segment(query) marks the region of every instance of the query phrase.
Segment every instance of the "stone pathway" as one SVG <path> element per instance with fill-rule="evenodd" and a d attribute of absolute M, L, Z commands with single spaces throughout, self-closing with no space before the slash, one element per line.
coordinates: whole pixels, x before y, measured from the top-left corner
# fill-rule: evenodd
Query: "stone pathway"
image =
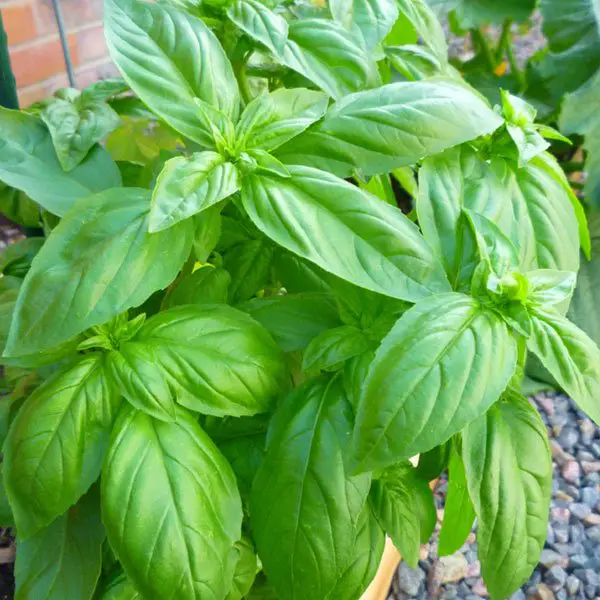
<path fill-rule="evenodd" d="M 536 395 L 534 402 L 546 423 L 551 440 L 554 466 L 553 479 L 553 492 L 547 541 L 538 566 L 527 583 L 510 600 L 600 600 L 600 430 L 565 396 L 558 394 Z M 481 566 L 477 558 L 477 546 L 475 533 L 471 534 L 462 549 L 452 556 L 437 559 L 437 532 L 429 545 L 423 546 L 418 569 L 413 570 L 402 563 L 396 574 L 388 600 L 429 599 L 447 599 L 476 600 L 489 597 L 480 575 Z M 438 516 L 442 518 L 447 482 L 441 480 L 436 489 L 436 498 L 439 507 Z"/>

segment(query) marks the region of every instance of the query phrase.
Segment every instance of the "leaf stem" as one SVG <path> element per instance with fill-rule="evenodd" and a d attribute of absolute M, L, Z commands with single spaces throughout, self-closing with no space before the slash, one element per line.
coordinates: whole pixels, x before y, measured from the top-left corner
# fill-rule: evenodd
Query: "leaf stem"
<path fill-rule="evenodd" d="M 484 58 L 489 68 L 493 73 L 497 65 L 495 58 L 486 38 L 480 29 L 475 28 L 471 30 L 472 39 L 474 43 Z"/>
<path fill-rule="evenodd" d="M 511 28 L 513 21 L 512 19 L 508 19 L 504 22 L 496 53 L 496 63 L 499 63 L 502 59 L 506 50 L 508 45 L 512 44 L 512 35 Z"/>
<path fill-rule="evenodd" d="M 561 164 L 562 169 L 567 173 L 571 173 L 584 171 L 585 167 L 585 163 L 581 161 L 568 161 Z"/>
<path fill-rule="evenodd" d="M 511 72 L 517 80 L 519 87 L 519 92 L 523 92 L 527 86 L 525 75 L 519 67 L 516 57 L 514 53 L 514 49 L 512 43 L 509 43 L 506 48 L 506 52 L 507 56 L 510 66 Z"/>
<path fill-rule="evenodd" d="M 252 101 L 252 92 L 251 92 L 247 77 L 247 63 L 245 58 L 244 60 L 234 63 L 234 70 L 239 86 L 242 99 L 245 105 Z"/>

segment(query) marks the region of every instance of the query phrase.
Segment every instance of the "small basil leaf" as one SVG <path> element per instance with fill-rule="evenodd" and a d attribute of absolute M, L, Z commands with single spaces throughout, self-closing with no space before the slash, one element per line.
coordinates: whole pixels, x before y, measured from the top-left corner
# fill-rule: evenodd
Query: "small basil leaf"
<path fill-rule="evenodd" d="M 552 459 L 546 429 L 539 415 L 525 397 L 511 392 L 507 400 L 500 401 L 485 414 L 469 425 L 463 433 L 463 456 L 469 492 L 478 518 L 477 542 L 483 577 L 492 597 L 505 599 L 518 589 L 528 578 L 538 563 L 540 554 L 545 542 L 551 495 L 552 471 Z"/>
<path fill-rule="evenodd" d="M 447 61 L 448 48 L 446 41 L 446 36 L 441 24 L 428 4 L 426 0 L 398 0 L 399 7 L 401 15 L 412 25 L 418 37 L 434 54 L 439 61 Z"/>
<path fill-rule="evenodd" d="M 102 477 L 102 515 L 108 539 L 127 575 L 143 596 L 151 598 L 176 597 L 182 600 L 195 600 L 202 597 L 224 598 L 230 586 L 235 564 L 231 548 L 241 537 L 242 507 L 234 476 L 227 462 L 191 414 L 179 409 L 176 422 L 168 423 L 155 420 L 141 412 L 124 405 L 114 430 Z M 185 462 L 182 462 L 182 449 L 185 449 Z"/>
<path fill-rule="evenodd" d="M 302 367 L 304 371 L 331 370 L 353 357 L 363 353 L 369 348 L 369 343 L 363 332 L 357 328 L 345 325 L 341 327 L 323 332 L 312 340 L 304 352 Z"/>
<path fill-rule="evenodd" d="M 255 580 L 258 571 L 257 558 L 252 544 L 248 538 L 244 537 L 234 545 L 234 550 L 236 557 L 236 564 L 233 579 L 232 587 L 225 600 L 241 600 L 246 596 Z"/>
<path fill-rule="evenodd" d="M 450 440 L 420 455 L 417 468 L 420 477 L 428 481 L 432 481 L 440 477 L 443 472 L 447 469 L 451 454 L 452 444 Z"/>
<path fill-rule="evenodd" d="M 172 281 L 189 254 L 193 235 L 192 222 L 183 222 L 163 232 L 152 234 L 148 233 L 148 217 L 150 206 L 150 191 L 133 188 L 110 190 L 82 200 L 55 228 L 34 261 L 23 283 L 6 349 L 7 356 L 16 357 L 47 349 L 93 326 L 104 323 L 112 317 L 144 302 L 152 293 L 165 287 Z"/>
<path fill-rule="evenodd" d="M 153 193 L 149 221 L 149 232 L 160 231 L 207 209 L 236 192 L 240 185 L 240 177 L 235 165 L 228 162 L 218 153 L 210 151 L 194 154 L 189 157 L 176 157 L 167 161 L 157 180 Z"/>
<path fill-rule="evenodd" d="M 23 278 L 29 270 L 32 261 L 44 244 L 45 239 L 40 237 L 28 237 L 10 244 L 4 248 L 0 254 L 0 273 L 5 276 Z"/>
<path fill-rule="evenodd" d="M 384 467 L 426 451 L 444 442 L 470 422 L 485 412 L 498 398 L 508 383 L 516 368 L 516 344 L 506 325 L 500 317 L 484 308 L 474 299 L 464 295 L 453 293 L 434 296 L 421 302 L 402 316 L 379 348 L 363 387 L 354 434 L 354 463 L 357 472 Z"/>
<path fill-rule="evenodd" d="M 539 270 L 527 272 L 526 277 L 531 287 L 531 300 L 536 303 L 544 307 L 553 307 L 564 303 L 570 300 L 574 292 L 577 279 L 577 274 L 573 272 L 565 271 Z"/>
<path fill-rule="evenodd" d="M 228 296 L 228 289 L 231 282 L 231 278 L 228 272 L 220 268 L 216 268 L 211 265 L 207 265 L 197 270 L 192 274 L 182 278 L 170 294 L 165 298 L 164 308 L 171 308 L 177 306 L 191 304 L 226 304 Z"/>
<path fill-rule="evenodd" d="M 11 426 L 4 448 L 3 470 L 6 489 L 15 516 L 20 538 L 29 538 L 41 528 L 47 526 L 76 502 L 99 476 L 118 403 L 118 393 L 107 384 L 105 361 L 101 354 L 91 354 L 53 376 L 28 397 Z"/>

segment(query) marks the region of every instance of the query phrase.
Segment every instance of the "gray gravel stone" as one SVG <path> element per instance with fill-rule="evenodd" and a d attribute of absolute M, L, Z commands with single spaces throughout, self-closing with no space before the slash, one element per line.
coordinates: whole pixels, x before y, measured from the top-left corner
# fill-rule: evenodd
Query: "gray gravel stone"
<path fill-rule="evenodd" d="M 414 569 L 411 568 L 403 561 L 400 565 L 397 575 L 399 589 L 412 596 L 418 595 L 417 594 L 421 585 L 425 580 L 426 576 L 424 571 L 418 567 Z"/>
<path fill-rule="evenodd" d="M 566 571 L 562 568 L 558 566 L 553 566 L 546 574 L 545 581 L 548 586 L 552 591 L 556 592 L 563 588 L 566 583 L 567 575 Z"/>
<path fill-rule="evenodd" d="M 579 579 L 573 575 L 569 575 L 566 581 L 566 591 L 570 596 L 574 596 L 579 590 L 581 586 L 581 583 Z"/>
<path fill-rule="evenodd" d="M 582 521 L 591 514 L 592 510 L 590 506 L 582 503 L 573 503 L 570 508 L 571 515 L 577 519 Z"/>
<path fill-rule="evenodd" d="M 581 491 L 580 500 L 585 504 L 591 508 L 594 508 L 600 501 L 600 492 L 594 487 L 584 487 Z"/>
<path fill-rule="evenodd" d="M 578 431 L 575 427 L 565 426 L 558 437 L 558 442 L 562 448 L 568 451 L 572 450 L 578 442 L 580 436 Z M 554 425 L 551 418 L 550 423 Z M 566 424 L 566 416 L 565 419 Z"/>
<path fill-rule="evenodd" d="M 588 556 L 584 554 L 578 554 L 570 557 L 569 566 L 574 569 L 585 569 L 589 560 Z"/>
<path fill-rule="evenodd" d="M 561 544 L 565 544 L 569 542 L 570 537 L 569 536 L 569 528 L 565 525 L 560 525 L 553 528 L 554 533 L 555 543 Z M 549 544 L 553 542 L 548 541 Z"/>
<path fill-rule="evenodd" d="M 587 529 L 585 532 L 586 537 L 596 543 L 600 543 L 600 526 L 595 526 Z"/>

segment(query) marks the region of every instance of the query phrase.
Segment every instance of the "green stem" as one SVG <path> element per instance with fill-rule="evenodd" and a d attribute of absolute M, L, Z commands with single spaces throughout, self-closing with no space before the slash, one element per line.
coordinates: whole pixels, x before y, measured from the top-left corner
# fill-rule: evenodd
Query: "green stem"
<path fill-rule="evenodd" d="M 497 65 L 491 49 L 489 45 L 487 40 L 483 34 L 480 29 L 472 29 L 471 32 L 473 41 L 478 49 L 478 50 L 483 56 L 487 64 L 489 69 L 493 72 Z"/>
<path fill-rule="evenodd" d="M 571 173 L 584 171 L 585 167 L 585 163 L 580 161 L 569 161 L 561 164 L 562 169 L 567 173 Z"/>
<path fill-rule="evenodd" d="M 526 79 L 524 74 L 519 67 L 516 57 L 514 53 L 514 49 L 512 43 L 507 45 L 506 51 L 512 74 L 516 78 L 519 85 L 519 91 L 522 92 L 526 89 L 527 85 Z"/>
<path fill-rule="evenodd" d="M 234 63 L 234 71 L 237 79 L 244 104 L 248 105 L 247 104 L 253 100 L 252 95 L 247 77 L 247 64 L 246 59 L 238 62 Z"/>
<path fill-rule="evenodd" d="M 495 56 L 497 64 L 502 60 L 507 46 L 511 44 L 512 40 L 511 26 L 513 22 L 512 19 L 507 19 L 504 23 Z"/>
<path fill-rule="evenodd" d="M 7 108 L 14 109 L 19 109 L 15 78 L 12 71 L 6 33 L 4 27 L 2 17 L 2 12 L 0 9 L 0 105 Z"/>

